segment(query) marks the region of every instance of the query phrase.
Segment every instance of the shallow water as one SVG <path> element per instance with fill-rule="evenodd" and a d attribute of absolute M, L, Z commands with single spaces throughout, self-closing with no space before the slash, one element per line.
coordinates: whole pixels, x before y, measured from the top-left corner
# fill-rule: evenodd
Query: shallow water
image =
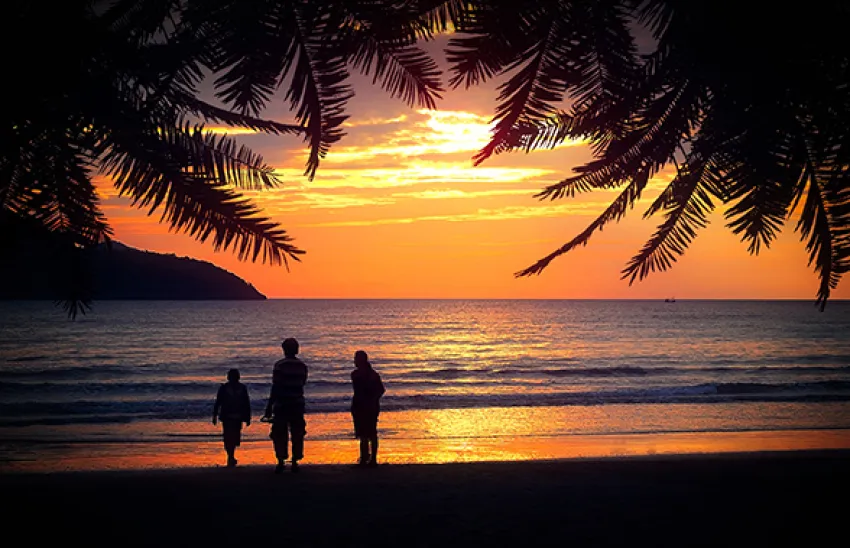
<path fill-rule="evenodd" d="M 351 359 L 355 350 L 364 348 L 387 386 L 380 429 L 389 455 L 392 447 L 414 455 L 418 446 L 439 447 L 457 445 L 450 440 L 564 439 L 576 436 L 663 436 L 711 433 L 833 431 L 832 438 L 850 427 L 850 302 L 832 302 L 822 314 L 809 302 L 680 301 L 673 303 L 643 301 L 273 300 L 260 302 L 101 302 L 83 319 L 71 323 L 49 303 L 0 302 L 0 457 L 8 465 L 46 452 L 113 446 L 115 455 L 153 445 L 214 444 L 216 430 L 208 421 L 216 389 L 230 367 L 238 367 L 251 393 L 255 416 L 260 416 L 269 388 L 271 365 L 280 357 L 279 340 L 292 335 L 302 343 L 301 355 L 311 371 L 307 387 L 309 442 L 350 444 L 349 404 Z M 266 427 L 258 424 L 246 430 L 246 444 L 265 444 Z M 540 458 L 520 447 L 499 454 Z M 455 460 L 450 450 L 436 450 L 447 461 Z"/>

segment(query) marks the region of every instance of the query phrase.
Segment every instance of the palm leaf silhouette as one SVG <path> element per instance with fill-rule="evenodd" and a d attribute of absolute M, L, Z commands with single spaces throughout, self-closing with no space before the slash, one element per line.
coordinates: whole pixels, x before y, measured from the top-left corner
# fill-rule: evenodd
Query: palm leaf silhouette
<path fill-rule="evenodd" d="M 596 189 L 624 189 L 611 204 L 585 231 L 517 275 L 539 274 L 555 258 L 588 241 L 592 234 L 613 220 L 619 220 L 639 199 L 649 177 L 673 165 L 677 176 L 646 210 L 646 215 L 664 214 L 664 222 L 622 272 L 630 283 L 671 266 L 686 249 L 717 204 L 724 204 L 728 228 L 743 240 L 752 254 L 769 247 L 798 203 L 802 203 L 798 226 L 820 280 L 817 301 L 822 307 L 850 264 L 850 193 L 848 189 L 850 98 L 850 54 L 839 38 L 847 7 L 835 2 L 817 2 L 804 12 L 787 8 L 773 10 L 766 25 L 758 12 L 731 12 L 728 5 L 710 2 L 632 1 L 613 0 L 598 2 L 472 3 L 448 50 L 453 85 L 474 85 L 495 77 L 505 77 L 495 114 L 493 139 L 473 158 L 478 163 L 494 153 L 554 147 L 568 139 L 588 139 L 596 158 L 536 195 L 542 199 L 560 199 Z M 820 28 L 818 35 L 799 48 L 787 40 L 799 27 Z M 653 38 L 653 47 L 638 56 L 636 33 Z"/>

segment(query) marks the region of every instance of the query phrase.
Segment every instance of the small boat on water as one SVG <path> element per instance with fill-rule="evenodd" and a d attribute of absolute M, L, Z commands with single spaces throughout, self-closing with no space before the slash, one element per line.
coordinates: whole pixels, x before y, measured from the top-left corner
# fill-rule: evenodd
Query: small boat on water
<path fill-rule="evenodd" d="M 667 303 L 675 303 L 676 301 L 675 297 L 671 298 L 666 298 L 665 301 Z"/>

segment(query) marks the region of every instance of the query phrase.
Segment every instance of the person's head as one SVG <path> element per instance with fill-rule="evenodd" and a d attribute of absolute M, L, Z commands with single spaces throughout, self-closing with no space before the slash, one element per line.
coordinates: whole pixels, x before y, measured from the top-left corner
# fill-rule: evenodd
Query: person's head
<path fill-rule="evenodd" d="M 240 373 L 238 369 L 233 368 L 228 371 L 227 376 L 227 380 L 230 382 L 238 382 L 240 379 Z"/>
<path fill-rule="evenodd" d="M 354 363 L 356 367 L 361 368 L 369 365 L 368 356 L 366 352 L 362 350 L 355 351 L 354 359 Z"/>
<path fill-rule="evenodd" d="M 297 340 L 293 338 L 288 338 L 283 341 L 281 346 L 286 357 L 294 357 L 298 354 L 299 350 L 299 344 Z"/>

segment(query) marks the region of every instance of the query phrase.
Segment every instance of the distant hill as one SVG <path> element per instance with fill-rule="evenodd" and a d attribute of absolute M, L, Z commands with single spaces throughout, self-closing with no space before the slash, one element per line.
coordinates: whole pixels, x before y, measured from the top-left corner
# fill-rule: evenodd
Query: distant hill
<path fill-rule="evenodd" d="M 114 241 L 110 249 L 102 245 L 92 251 L 91 260 L 94 287 L 93 296 L 95 300 L 262 300 L 267 298 L 251 285 L 235 275 L 210 263 L 186 257 L 142 251 Z M 47 249 L 39 249 L 31 243 L 25 247 L 19 247 L 13 255 L 4 257 L 0 264 L 0 276 L 4 282 L 0 286 L 0 299 L 25 299 L 29 300 L 56 299 L 60 296 L 56 288 L 62 286 L 63 264 L 55 264 Z"/>

